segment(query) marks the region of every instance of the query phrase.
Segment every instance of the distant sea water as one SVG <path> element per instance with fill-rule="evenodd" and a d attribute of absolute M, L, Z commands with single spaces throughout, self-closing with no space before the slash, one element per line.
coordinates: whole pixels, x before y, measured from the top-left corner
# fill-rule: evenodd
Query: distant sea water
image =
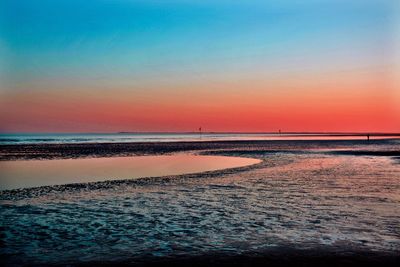
<path fill-rule="evenodd" d="M 35 134 L 29 133 L 14 133 L 12 134 L 0 134 L 0 144 L 57 144 L 80 143 L 105 143 L 138 142 L 169 142 L 192 141 L 212 141 L 257 140 L 314 140 L 337 139 L 345 140 L 349 139 L 353 140 L 358 139 L 366 140 L 368 134 L 358 133 L 351 133 L 347 134 L 339 133 L 81 133 L 77 134 L 65 133 L 39 133 Z M 369 136 L 374 139 L 381 138 L 385 138 L 400 137 L 400 135 L 378 134 Z"/>

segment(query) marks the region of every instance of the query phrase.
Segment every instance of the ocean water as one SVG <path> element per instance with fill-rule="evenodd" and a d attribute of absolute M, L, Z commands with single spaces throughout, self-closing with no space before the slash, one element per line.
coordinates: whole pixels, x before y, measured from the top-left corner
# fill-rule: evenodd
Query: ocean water
<path fill-rule="evenodd" d="M 189 141 L 212 141 L 235 140 L 323 140 L 327 139 L 358 140 L 366 140 L 366 134 L 329 134 L 317 133 L 313 134 L 293 133 L 212 133 L 123 133 L 98 133 L 92 134 L 88 133 L 84 134 L 56 134 L 52 133 L 44 134 L 3 134 L 0 134 L 0 144 L 57 144 L 80 143 L 106 143 L 141 142 L 166 142 Z M 384 138 L 399 137 L 399 135 L 379 135 L 377 136 L 370 137 L 376 139 Z"/>
<path fill-rule="evenodd" d="M 327 248 L 334 253 L 363 250 L 400 254 L 400 160 L 398 156 L 383 156 L 385 151 L 400 152 L 400 141 L 394 140 L 362 145 L 349 142 L 311 142 L 313 149 L 303 149 L 304 144 L 277 142 L 274 149 L 266 150 L 262 147 L 250 146 L 246 149 L 217 151 L 213 154 L 256 158 L 261 159 L 263 163 L 241 169 L 145 180 L 141 183 L 125 181 L 75 187 L 61 187 L 18 191 L 11 193 L 0 193 L 1 239 L 0 256 L 11 264 L 36 263 L 70 264 L 97 261 L 121 261 L 128 260 L 133 263 L 147 257 L 170 257 L 184 255 L 206 255 L 218 252 L 236 255 L 244 253 L 261 254 L 273 248 L 280 247 L 307 249 Z"/>

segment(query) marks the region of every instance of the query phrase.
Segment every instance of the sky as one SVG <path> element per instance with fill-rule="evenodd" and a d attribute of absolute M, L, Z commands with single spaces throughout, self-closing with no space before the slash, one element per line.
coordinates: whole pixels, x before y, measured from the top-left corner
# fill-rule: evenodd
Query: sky
<path fill-rule="evenodd" d="M 107 132 L 130 131 L 196 131 L 200 126 L 206 131 L 231 131 L 252 132 L 287 131 L 394 132 L 400 132 L 400 3 L 396 0 L 275 0 L 267 1 L 221 0 L 217 1 L 205 0 L 145 1 L 123 0 L 0 0 L 0 132 Z"/>

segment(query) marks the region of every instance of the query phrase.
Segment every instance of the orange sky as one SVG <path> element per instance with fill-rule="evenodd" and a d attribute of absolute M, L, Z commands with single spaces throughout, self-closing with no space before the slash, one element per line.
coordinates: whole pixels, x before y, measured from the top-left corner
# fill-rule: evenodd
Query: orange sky
<path fill-rule="evenodd" d="M 293 74 L 286 79 L 282 77 L 245 79 L 227 82 L 215 81 L 206 81 L 195 84 L 175 84 L 173 90 L 167 87 L 155 88 L 109 88 L 56 90 L 41 89 L 29 90 L 20 89 L 4 92 L 0 102 L 0 116 L 2 131 L 27 132 L 104 132 L 127 131 L 194 131 L 201 126 L 206 131 L 276 131 L 280 128 L 284 131 L 341 131 L 394 132 L 399 131 L 400 121 L 400 101 L 398 92 L 385 72 L 375 72 L 338 73 L 332 78 L 333 73 L 323 74 Z"/>
<path fill-rule="evenodd" d="M 400 4 L 396 0 L 334 1 L 214 1 L 129 1 L 84 1 L 59 0 L 42 2 L 39 6 L 32 1 L 5 1 L 0 21 L 0 60 L 0 132 L 45 132 L 196 131 L 200 126 L 206 131 L 268 132 L 279 131 L 400 132 Z"/>

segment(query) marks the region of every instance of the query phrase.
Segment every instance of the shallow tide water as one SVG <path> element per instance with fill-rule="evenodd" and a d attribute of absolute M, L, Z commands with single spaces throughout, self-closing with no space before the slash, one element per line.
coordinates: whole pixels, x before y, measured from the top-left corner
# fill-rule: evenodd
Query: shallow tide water
<path fill-rule="evenodd" d="M 1 195 L 1 226 L 2 238 L 1 255 L 10 263 L 64 263 L 129 260 L 135 262 L 148 256 L 157 257 L 169 257 L 179 255 L 205 255 L 216 252 L 220 252 L 237 255 L 243 253 L 263 253 L 274 247 L 287 247 L 305 249 L 329 248 L 334 253 L 346 251 L 366 250 L 393 253 L 400 253 L 400 165 L 397 157 L 342 154 L 336 152 L 344 150 L 349 151 L 356 149 L 350 144 L 340 144 L 340 150 L 335 149 L 336 142 L 318 149 L 304 150 L 266 151 L 256 148 L 237 151 L 218 151 L 224 155 L 259 158 L 263 163 L 240 170 L 229 170 L 213 175 L 209 173 L 196 175 L 177 176 L 173 179 L 157 179 L 140 183 L 109 183 L 103 187 L 86 187 L 78 190 L 57 190 L 32 197 Z M 397 141 L 383 145 L 367 146 L 357 149 L 378 151 L 387 150 L 399 151 L 400 145 Z"/>
<path fill-rule="evenodd" d="M 161 156 L 145 156 L 123 157 L 99 158 L 71 159 L 45 160 L 0 161 L 0 190 L 5 190 L 43 186 L 79 183 L 97 182 L 111 180 L 118 180 L 173 175 L 209 171 L 228 168 L 239 167 L 259 163 L 261 160 L 248 158 L 217 156 L 193 155 L 184 154 Z"/>

